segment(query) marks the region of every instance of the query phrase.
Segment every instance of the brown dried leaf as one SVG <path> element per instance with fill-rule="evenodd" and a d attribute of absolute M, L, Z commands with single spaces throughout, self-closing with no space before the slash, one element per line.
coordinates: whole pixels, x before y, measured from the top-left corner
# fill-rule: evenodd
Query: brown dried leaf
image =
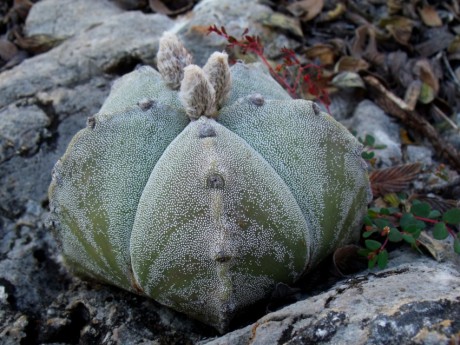
<path fill-rule="evenodd" d="M 12 11 L 16 12 L 18 16 L 22 19 L 25 19 L 27 16 L 31 7 L 33 6 L 33 3 L 31 1 L 27 0 L 14 0 Z"/>
<path fill-rule="evenodd" d="M 364 257 L 359 255 L 357 251 L 361 248 L 356 245 L 346 245 L 335 250 L 333 256 L 332 267 L 332 271 L 336 276 L 343 277 L 359 272 L 367 267 L 367 259 Z"/>
<path fill-rule="evenodd" d="M 419 14 L 422 20 L 425 25 L 433 27 L 438 27 L 443 25 L 442 21 L 434 7 L 431 6 L 427 4 L 421 8 L 418 9 Z"/>
<path fill-rule="evenodd" d="M 335 57 L 335 52 L 334 48 L 330 45 L 326 44 L 317 44 L 312 47 L 308 48 L 305 52 L 305 54 L 310 60 L 314 60 L 318 59 L 321 65 L 324 66 L 331 65 L 334 63 Z"/>
<path fill-rule="evenodd" d="M 27 37 L 22 37 L 15 31 L 16 44 L 20 47 L 28 52 L 35 54 L 43 53 L 62 43 L 66 39 L 62 38 L 59 38 L 48 35 L 35 35 Z"/>
<path fill-rule="evenodd" d="M 442 242 L 435 239 L 427 234 L 426 231 L 422 231 L 417 239 L 420 249 L 424 250 L 430 254 L 435 260 L 439 262 L 444 260 L 446 251 L 446 247 L 444 246 Z"/>
<path fill-rule="evenodd" d="M 369 68 L 369 64 L 363 59 L 357 58 L 350 56 L 344 56 L 340 58 L 340 60 L 336 63 L 334 71 L 339 72 L 345 71 L 354 72 L 358 72 L 362 70 L 366 70 Z"/>
<path fill-rule="evenodd" d="M 404 87 L 408 87 L 413 82 L 414 78 L 411 69 L 408 69 L 407 66 L 410 60 L 405 52 L 399 51 L 391 52 L 386 56 L 385 63 L 387 67 L 390 74 Z"/>
<path fill-rule="evenodd" d="M 345 72 L 341 72 L 335 76 L 332 80 L 332 84 L 337 87 L 342 88 L 365 88 L 365 87 L 364 83 L 359 74 L 353 72 L 343 71 Z"/>
<path fill-rule="evenodd" d="M 164 0 L 149 0 L 149 5 L 153 12 L 169 15 L 176 15 L 185 12 L 193 7 L 195 1 L 191 0 L 182 0 L 178 1 Z"/>
<path fill-rule="evenodd" d="M 288 16 L 281 13 L 273 12 L 275 13 L 268 14 L 264 16 L 259 17 L 259 21 L 264 25 L 269 27 L 283 30 L 291 34 L 301 38 L 303 37 L 303 33 L 299 19 Z"/>
<path fill-rule="evenodd" d="M 341 2 L 340 2 L 336 4 L 335 8 L 329 11 L 328 11 L 322 15 L 321 16 L 321 20 L 322 22 L 333 21 L 337 19 L 343 14 L 344 14 L 346 10 L 346 5 Z"/>
<path fill-rule="evenodd" d="M 448 54 L 448 58 L 451 60 L 456 59 L 456 60 L 460 60 L 460 35 L 457 35 L 451 42 L 447 49 Z"/>
<path fill-rule="evenodd" d="M 387 5 L 388 11 L 390 15 L 393 15 L 399 12 L 402 8 L 404 0 L 387 0 Z"/>
<path fill-rule="evenodd" d="M 414 22 L 406 17 L 398 16 L 391 16 L 393 17 L 384 18 L 380 21 L 379 25 L 387 30 L 397 42 L 403 45 L 408 45 L 412 34 L 412 30 L 414 26 Z"/>
<path fill-rule="evenodd" d="M 8 61 L 14 57 L 18 52 L 18 50 L 16 46 L 11 42 L 5 39 L 0 39 L 0 58 L 5 61 Z"/>
<path fill-rule="evenodd" d="M 404 98 L 404 102 L 407 104 L 408 110 L 414 110 L 422 89 L 422 82 L 419 80 L 413 80 L 407 89 Z"/>
<path fill-rule="evenodd" d="M 299 17 L 303 21 L 309 21 L 316 17 L 321 11 L 324 5 L 324 0 L 302 0 L 293 3 L 287 6 L 287 10 L 292 13 L 295 17 Z"/>
<path fill-rule="evenodd" d="M 421 59 L 416 62 L 414 66 L 414 71 L 421 81 L 431 87 L 436 94 L 438 93 L 439 89 L 439 82 L 437 77 L 434 72 L 432 67 L 429 61 L 425 59 Z"/>
<path fill-rule="evenodd" d="M 444 50 L 444 49 L 448 48 L 455 36 L 451 34 L 445 26 L 440 28 L 435 28 L 429 29 L 427 33 L 425 33 L 427 37 L 431 38 L 415 46 L 415 50 L 423 57 L 428 57 L 437 53 Z"/>
<path fill-rule="evenodd" d="M 371 184 L 372 191 L 374 196 L 383 195 L 389 193 L 402 191 L 408 189 L 409 185 L 417 176 L 421 169 L 421 163 L 413 163 L 409 164 L 382 169 L 375 170 L 370 173 L 369 177 Z"/>

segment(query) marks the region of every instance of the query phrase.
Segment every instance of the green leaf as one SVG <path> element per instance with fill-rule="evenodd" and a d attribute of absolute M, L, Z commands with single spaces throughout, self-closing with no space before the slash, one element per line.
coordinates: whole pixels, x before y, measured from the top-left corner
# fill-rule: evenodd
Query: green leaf
<path fill-rule="evenodd" d="M 380 210 L 380 214 L 383 215 L 390 215 L 390 213 L 389 209 L 385 208 L 381 208 Z"/>
<path fill-rule="evenodd" d="M 363 218 L 363 223 L 368 226 L 372 226 L 372 220 L 370 216 L 369 215 L 365 215 Z"/>
<path fill-rule="evenodd" d="M 387 250 L 383 250 L 377 255 L 378 261 L 378 266 L 380 269 L 384 269 L 387 265 L 388 261 L 388 254 Z"/>
<path fill-rule="evenodd" d="M 402 234 L 402 237 L 404 241 L 412 245 L 416 243 L 416 242 L 415 238 L 411 235 L 407 234 Z"/>
<path fill-rule="evenodd" d="M 426 224 L 425 222 L 420 220 L 416 220 L 416 225 L 418 229 L 422 229 L 421 230 L 426 228 Z"/>
<path fill-rule="evenodd" d="M 414 233 L 411 234 L 414 239 L 418 239 L 420 236 L 422 230 L 421 229 L 417 229 Z"/>
<path fill-rule="evenodd" d="M 404 213 L 406 214 L 403 214 L 400 220 L 400 224 L 404 231 L 408 227 L 415 224 L 416 221 L 413 215 L 409 213 Z"/>
<path fill-rule="evenodd" d="M 399 213 L 399 208 L 395 207 L 390 207 L 389 209 L 388 207 L 390 214 L 391 215 L 392 215 L 396 213 Z"/>
<path fill-rule="evenodd" d="M 429 219 L 436 219 L 440 217 L 441 215 L 441 213 L 437 210 L 431 210 L 428 216 Z"/>
<path fill-rule="evenodd" d="M 456 208 L 452 209 L 451 209 L 445 212 L 442 218 L 442 220 L 449 224 L 456 224 L 460 223 L 460 209 Z"/>
<path fill-rule="evenodd" d="M 460 239 L 458 238 L 457 237 L 454 241 L 453 248 L 454 246 L 454 252 L 458 254 L 460 254 Z"/>
<path fill-rule="evenodd" d="M 370 159 L 374 158 L 375 154 L 374 152 L 362 152 L 361 157 L 362 155 L 362 158 L 366 160 L 370 160 Z"/>
<path fill-rule="evenodd" d="M 371 250 L 370 250 L 366 248 L 361 248 L 357 251 L 358 255 L 366 257 L 371 253 Z"/>
<path fill-rule="evenodd" d="M 394 228 L 390 228 L 389 239 L 389 241 L 394 242 L 398 242 L 402 241 L 403 237 L 401 232 L 398 229 Z"/>
<path fill-rule="evenodd" d="M 376 230 L 373 230 L 369 231 L 365 231 L 362 236 L 364 238 L 368 238 L 373 234 L 377 231 Z"/>
<path fill-rule="evenodd" d="M 382 230 L 384 227 L 389 226 L 390 226 L 390 222 L 386 219 L 379 218 L 375 219 L 374 218 L 374 223 L 378 228 Z"/>
<path fill-rule="evenodd" d="M 367 257 L 369 254 L 370 252 L 371 254 L 371 250 L 370 250 L 366 248 L 360 248 L 360 250 L 359 248 L 357 252 L 358 254 L 358 255 Z"/>
<path fill-rule="evenodd" d="M 375 138 L 371 135 L 367 134 L 364 141 L 366 146 L 373 146 L 375 143 Z"/>
<path fill-rule="evenodd" d="M 375 217 L 379 216 L 380 208 L 372 207 L 368 209 L 368 216 L 372 218 L 377 218 Z"/>
<path fill-rule="evenodd" d="M 370 249 L 372 251 L 378 250 L 381 246 L 381 243 L 377 241 L 373 240 L 365 240 L 365 244 L 366 248 Z"/>
<path fill-rule="evenodd" d="M 433 237 L 438 240 L 443 240 L 447 238 L 449 233 L 444 222 L 439 222 L 434 225 L 433 233 Z"/>
<path fill-rule="evenodd" d="M 368 269 L 372 269 L 374 268 L 376 263 L 378 259 L 378 258 L 379 257 L 375 256 L 373 258 L 368 261 Z"/>
<path fill-rule="evenodd" d="M 416 224 L 411 224 L 413 225 L 409 225 L 404 228 L 404 231 L 409 233 L 412 234 L 416 233 L 419 229 Z"/>
<path fill-rule="evenodd" d="M 413 204 L 411 208 L 411 213 L 412 213 L 417 216 L 426 218 L 427 217 L 429 216 L 431 209 L 430 205 L 428 203 L 424 202 L 420 202 L 415 204 Z"/>

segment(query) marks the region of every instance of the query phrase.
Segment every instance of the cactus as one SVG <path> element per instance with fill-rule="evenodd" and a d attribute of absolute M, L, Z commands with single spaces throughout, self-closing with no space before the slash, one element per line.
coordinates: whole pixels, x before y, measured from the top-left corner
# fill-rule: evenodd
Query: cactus
<path fill-rule="evenodd" d="M 49 192 L 51 215 L 66 263 L 75 273 L 111 284 L 150 297 L 163 304 L 213 326 L 221 332 L 225 331 L 235 314 L 255 302 L 267 297 L 278 282 L 293 283 L 339 246 L 351 241 L 359 235 L 359 226 L 370 195 L 366 166 L 361 157 L 362 147 L 347 130 L 311 102 L 292 99 L 260 65 L 238 63 L 229 68 L 225 53 L 214 53 L 203 68 L 191 64 L 191 56 L 174 35 L 168 34 L 163 37 L 158 56 L 159 72 L 150 67 L 142 67 L 116 81 L 99 113 L 88 119 L 87 127 L 76 134 L 62 158 L 56 163 Z"/>

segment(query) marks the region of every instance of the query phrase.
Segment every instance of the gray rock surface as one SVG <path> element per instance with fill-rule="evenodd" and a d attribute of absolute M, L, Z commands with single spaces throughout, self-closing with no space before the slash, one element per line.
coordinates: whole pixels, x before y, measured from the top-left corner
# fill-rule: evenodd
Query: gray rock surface
<path fill-rule="evenodd" d="M 60 38 L 72 36 L 90 27 L 93 27 L 101 24 L 109 17 L 123 12 L 115 3 L 108 0 L 100 0 L 96 1 L 90 0 L 49 0 L 44 2 L 38 6 L 33 6 L 27 17 L 25 29 L 27 36 L 38 35 L 48 35 L 53 37 Z"/>
<path fill-rule="evenodd" d="M 416 162 L 420 162 L 424 165 L 426 166 L 430 166 L 433 162 L 432 157 L 433 153 L 431 149 L 427 147 L 423 146 L 409 145 L 406 148 L 407 161 L 415 163 Z"/>
<path fill-rule="evenodd" d="M 0 74 L 0 344 L 141 344 L 182 344 L 207 343 L 222 344 L 333 343 L 404 344 L 408 343 L 421 344 L 447 343 L 452 334 L 459 332 L 459 271 L 448 261 L 440 264 L 409 252 L 389 261 L 394 265 L 384 272 L 366 272 L 280 310 L 265 316 L 255 323 L 218 338 L 215 331 L 146 299 L 112 287 L 84 281 L 70 275 L 63 265 L 58 246 L 47 224 L 47 189 L 51 179 L 51 169 L 77 131 L 84 127 L 87 117 L 97 112 L 108 93 L 112 82 L 119 76 L 130 71 L 138 64 L 153 64 L 158 45 L 158 40 L 164 30 L 177 31 L 196 56 L 195 62 L 201 63 L 215 49 L 222 50 L 226 43 L 217 36 L 206 36 L 206 27 L 211 24 L 224 25 L 231 34 L 238 35 L 247 27 L 270 43 L 268 53 L 274 55 L 284 45 L 292 47 L 297 43 L 267 19 L 273 13 L 268 7 L 252 1 L 204 0 L 192 12 L 174 20 L 162 15 L 121 11 L 110 1 L 68 0 L 43 0 L 34 5 L 27 23 L 27 35 L 72 36 L 48 52 L 28 59 L 12 69 Z M 369 123 L 368 133 L 373 134 L 376 128 L 394 134 L 395 130 L 388 119 L 373 123 L 368 117 L 380 111 L 374 104 L 360 103 L 362 123 Z M 390 136 L 393 143 L 399 147 L 399 142 Z"/>
<path fill-rule="evenodd" d="M 238 0 L 202 0 L 194 9 L 189 19 L 182 24 L 178 24 L 175 30 L 184 44 L 190 51 L 194 57 L 194 63 L 200 65 L 205 63 L 211 52 L 224 50 L 227 44 L 226 40 L 215 34 L 207 34 L 207 28 L 212 25 L 219 27 L 224 26 L 228 34 L 239 38 L 245 29 L 250 29 L 249 35 L 257 35 L 263 38 L 266 43 L 264 52 L 270 58 L 276 57 L 280 55 L 280 49 L 284 47 L 289 48 L 295 48 L 299 43 L 294 40 L 288 38 L 286 33 L 289 29 L 283 31 L 276 27 L 274 22 L 271 18 L 273 11 L 267 6 L 260 4 L 256 1 Z M 295 30 L 296 24 L 291 24 L 291 31 Z"/>
<path fill-rule="evenodd" d="M 376 141 L 376 145 L 386 145 L 386 148 L 382 149 L 374 150 L 376 158 L 378 159 L 382 167 L 387 167 L 392 166 L 401 162 L 402 158 L 400 134 L 400 126 L 396 123 L 376 105 L 369 100 L 363 100 L 356 108 L 351 119 L 347 123 L 348 128 L 352 128 L 357 134 L 357 136 L 363 138 L 367 135 L 372 135 Z"/>
<path fill-rule="evenodd" d="M 253 324 L 225 335 L 216 339 L 203 341 L 198 344 L 214 345 L 311 344 L 449 344 L 460 328 L 460 274 L 458 268 L 459 261 L 441 264 L 427 257 L 421 257 L 416 253 L 406 250 L 392 252 L 390 266 L 386 270 L 375 272 L 365 272 L 354 277 L 338 283 L 327 291 L 298 302 L 263 317 Z"/>

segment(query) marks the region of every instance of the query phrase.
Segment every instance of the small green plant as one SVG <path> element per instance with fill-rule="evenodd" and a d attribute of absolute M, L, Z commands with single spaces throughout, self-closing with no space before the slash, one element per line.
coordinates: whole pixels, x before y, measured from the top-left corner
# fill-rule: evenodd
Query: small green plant
<path fill-rule="evenodd" d="M 363 144 L 364 148 L 362 154 L 362 158 L 371 162 L 372 163 L 375 156 L 375 154 L 374 150 L 377 150 L 386 148 L 386 145 L 376 145 L 375 142 L 375 137 L 369 134 L 368 134 L 363 138 L 357 137 L 358 141 Z"/>
<path fill-rule="evenodd" d="M 418 238 L 423 230 L 428 229 L 432 231 L 432 236 L 437 240 L 444 240 L 450 235 L 453 239 L 453 248 L 456 253 L 460 254 L 460 235 L 451 227 L 460 225 L 460 209 L 456 208 L 451 209 L 442 214 L 437 210 L 432 209 L 428 203 L 414 200 L 410 208 L 409 212 L 403 212 L 398 208 L 394 207 L 384 208 L 369 208 L 368 212 L 364 219 L 365 230 L 362 235 L 365 247 L 359 251 L 359 254 L 367 257 L 369 270 L 373 268 L 377 265 L 380 269 L 386 268 L 388 261 L 388 254 L 387 247 L 390 242 L 405 242 L 415 249 L 420 251 Z"/>

